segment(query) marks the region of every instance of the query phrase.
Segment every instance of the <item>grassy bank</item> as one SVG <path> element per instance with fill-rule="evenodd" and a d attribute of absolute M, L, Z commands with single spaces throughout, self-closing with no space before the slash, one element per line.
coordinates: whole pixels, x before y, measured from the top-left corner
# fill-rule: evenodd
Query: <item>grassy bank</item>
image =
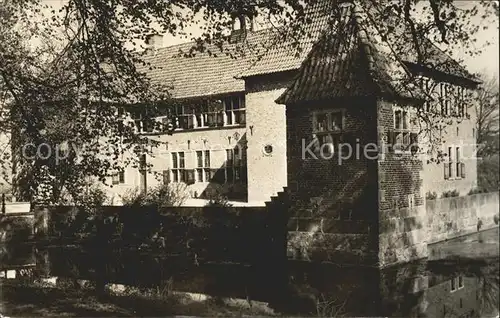
<path fill-rule="evenodd" d="M 146 316 L 211 316 L 268 316 L 273 315 L 267 309 L 257 305 L 250 307 L 209 299 L 201 301 L 192 299 L 186 295 L 178 294 L 165 296 L 143 295 L 137 292 L 131 292 L 119 294 L 108 293 L 99 297 L 90 289 L 82 288 L 82 289 L 51 287 L 36 283 L 25 283 L 14 280 L 4 279 L 0 281 L 1 286 L 0 293 L 0 314 L 10 317 L 38 317 L 47 316 L 58 317 L 62 316 L 75 317 Z"/>

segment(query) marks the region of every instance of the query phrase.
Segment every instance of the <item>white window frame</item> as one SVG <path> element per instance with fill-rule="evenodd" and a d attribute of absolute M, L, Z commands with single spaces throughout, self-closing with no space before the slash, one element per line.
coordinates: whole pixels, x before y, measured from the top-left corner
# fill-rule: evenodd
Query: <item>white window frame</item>
<path fill-rule="evenodd" d="M 318 150 L 325 144 L 331 143 L 334 148 L 339 146 L 337 144 L 341 143 L 342 139 L 345 129 L 345 123 L 346 121 L 345 116 L 346 112 L 345 108 L 336 108 L 338 109 L 333 109 L 317 110 L 312 112 L 312 137 L 318 141 Z M 332 124 L 332 114 L 340 114 L 341 118 L 341 127 L 337 129 L 333 129 Z M 318 123 L 318 117 L 322 115 L 326 115 L 327 127 L 323 130 L 317 129 Z"/>
<path fill-rule="evenodd" d="M 234 96 L 229 96 L 223 99 L 224 115 L 224 126 L 238 126 L 246 124 L 246 106 L 245 95 L 232 95 Z M 239 106 L 235 110 L 233 100 L 237 97 Z M 238 117 L 238 113 L 240 120 L 238 123 L 236 120 Z M 243 120 L 240 119 L 243 118 Z"/>
<path fill-rule="evenodd" d="M 463 276 L 456 276 L 458 277 L 453 277 L 450 281 L 450 293 L 452 293 L 464 288 L 464 285 Z M 461 285 L 460 283 L 461 281 Z M 454 287 L 456 288 L 453 288 Z"/>
<path fill-rule="evenodd" d="M 247 159 L 246 150 L 244 146 L 238 146 L 235 148 L 226 149 L 226 158 L 224 168 L 224 183 L 234 183 L 244 181 L 244 179 L 242 175 L 243 169 L 247 169 Z M 232 174 L 232 180 L 230 180 L 229 175 L 229 170 Z M 238 149 L 238 155 L 235 154 L 235 149 Z M 232 160 L 231 162 L 228 154 L 231 154 Z"/>
<path fill-rule="evenodd" d="M 212 179 L 211 172 L 211 161 L 212 157 L 211 152 L 210 150 L 197 150 L 196 152 L 195 150 L 196 162 L 196 182 L 208 182 Z M 200 166 L 199 159 L 200 158 L 201 158 L 201 164 Z M 200 171 L 201 173 L 201 180 L 200 177 Z M 201 154 L 201 157 L 198 155 Z"/>
<path fill-rule="evenodd" d="M 125 172 L 123 171 L 118 171 L 120 172 L 113 173 L 112 176 L 112 184 L 114 185 L 125 184 Z"/>
<path fill-rule="evenodd" d="M 246 102 L 244 94 L 236 94 L 222 97 L 214 102 L 220 102 L 220 109 L 214 110 L 209 109 L 209 105 L 206 101 L 202 101 L 199 105 L 179 105 L 182 109 L 182 115 L 177 115 L 178 111 L 176 108 L 174 118 L 175 131 L 181 131 L 195 129 L 202 129 L 222 127 L 243 126 L 246 124 Z M 180 127 L 181 118 L 188 118 L 188 123 L 187 127 Z M 215 125 L 209 125 L 208 116 L 215 116 Z M 234 109 L 233 101 L 238 98 L 238 108 Z M 189 107 L 189 111 L 185 111 L 185 107 Z M 221 124 L 219 124 L 219 116 L 221 116 Z M 191 121 L 192 125 L 189 125 L 189 121 Z"/>
<path fill-rule="evenodd" d="M 171 182 L 176 183 L 186 183 L 186 171 L 187 171 L 185 162 L 186 158 L 185 153 L 184 151 L 180 151 L 176 152 L 171 152 L 171 160 L 172 164 L 171 173 Z M 180 159 L 182 158 L 183 160 Z"/>
<path fill-rule="evenodd" d="M 394 134 L 393 147 L 398 144 L 403 146 L 407 149 L 403 149 L 400 147 L 393 149 L 395 153 L 411 153 L 410 145 L 412 144 L 411 136 L 416 133 L 417 125 L 411 121 L 414 120 L 418 120 L 417 114 L 416 110 L 410 107 L 405 107 L 394 105 L 393 108 L 393 130 Z M 401 112 L 401 127 L 396 127 L 397 112 Z M 418 133 L 415 139 L 418 145 Z M 401 143 L 398 142 L 400 138 Z"/>

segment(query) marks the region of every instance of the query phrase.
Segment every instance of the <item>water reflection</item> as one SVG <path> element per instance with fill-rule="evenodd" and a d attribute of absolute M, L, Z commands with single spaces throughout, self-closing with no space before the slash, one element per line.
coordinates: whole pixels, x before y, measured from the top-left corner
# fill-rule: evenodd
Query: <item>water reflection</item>
<path fill-rule="evenodd" d="M 309 314 L 324 316 L 352 315 L 365 316 L 432 317 L 495 317 L 498 313 L 499 287 L 499 268 L 498 253 L 477 258 L 459 254 L 472 242 L 462 241 L 457 247 L 458 254 L 448 253 L 445 257 L 389 268 L 382 271 L 370 268 L 343 267 L 305 263 L 290 263 L 289 276 L 288 301 L 276 308 L 282 312 Z M 273 297 L 262 271 L 251 266 L 242 266 L 234 264 L 196 264 L 190 259 L 175 258 L 128 250 L 83 249 L 74 247 L 57 247 L 40 249 L 30 246 L 10 247 L 1 248 L 0 278 L 27 281 L 43 280 L 47 284 L 64 284 L 68 288 L 80 288 L 83 281 L 91 282 L 97 293 L 104 292 L 105 284 L 119 284 L 144 288 L 169 289 L 267 301 Z M 446 250 L 449 246 L 444 243 L 441 250 Z"/>

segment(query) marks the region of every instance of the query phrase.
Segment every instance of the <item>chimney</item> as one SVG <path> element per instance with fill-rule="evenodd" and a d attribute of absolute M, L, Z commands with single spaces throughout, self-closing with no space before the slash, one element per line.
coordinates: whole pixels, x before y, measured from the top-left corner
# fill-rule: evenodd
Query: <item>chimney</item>
<path fill-rule="evenodd" d="M 148 50 L 151 49 L 155 50 L 163 47 L 163 35 L 155 33 L 156 34 L 150 34 L 146 36 L 145 42 Z"/>
<path fill-rule="evenodd" d="M 249 19 L 249 27 L 251 28 L 248 28 L 247 23 L 247 17 L 244 15 L 233 16 L 233 22 L 232 29 L 230 37 L 230 42 L 233 43 L 239 42 L 245 39 L 248 31 L 254 31 L 255 26 L 254 23 L 253 19 Z"/>
<path fill-rule="evenodd" d="M 345 7 L 352 7 L 354 4 L 353 0 L 338 0 L 337 5 L 338 3 L 338 6 L 342 8 Z"/>
<path fill-rule="evenodd" d="M 250 20 L 250 30 L 251 32 L 255 32 L 256 28 L 255 21 L 254 17 L 251 17 Z"/>

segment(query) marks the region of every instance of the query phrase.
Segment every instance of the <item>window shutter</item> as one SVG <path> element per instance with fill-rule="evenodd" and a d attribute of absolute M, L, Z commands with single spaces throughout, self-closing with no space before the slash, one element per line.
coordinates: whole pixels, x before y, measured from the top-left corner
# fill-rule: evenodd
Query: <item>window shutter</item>
<path fill-rule="evenodd" d="M 444 169 L 444 179 L 447 180 L 448 180 L 450 176 L 449 175 L 449 165 L 448 163 L 444 163 L 443 165 Z"/>
<path fill-rule="evenodd" d="M 169 184 L 170 182 L 170 170 L 163 170 L 163 184 Z"/>
<path fill-rule="evenodd" d="M 461 164 L 461 177 L 464 178 L 466 177 L 465 170 L 465 163 L 461 163 L 460 166 Z"/>
<path fill-rule="evenodd" d="M 119 174 L 119 183 L 125 183 L 125 173 L 124 171 L 120 171 Z"/>

